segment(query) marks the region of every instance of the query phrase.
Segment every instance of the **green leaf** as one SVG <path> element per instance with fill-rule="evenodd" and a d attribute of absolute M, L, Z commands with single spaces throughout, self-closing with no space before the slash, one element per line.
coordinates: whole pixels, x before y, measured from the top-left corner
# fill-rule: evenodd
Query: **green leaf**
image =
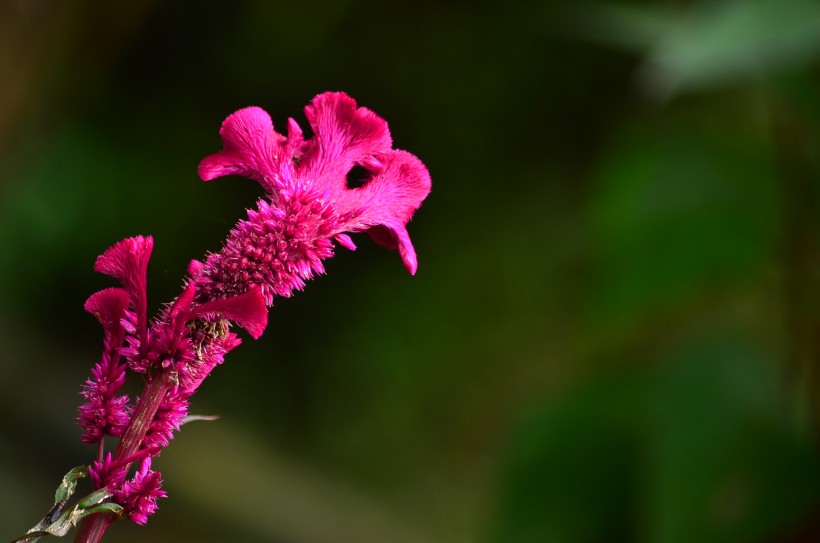
<path fill-rule="evenodd" d="M 112 496 L 112 493 L 105 487 L 90 494 L 82 499 L 78 502 L 77 507 L 84 509 L 91 507 L 98 504 L 104 500 Z"/>
<path fill-rule="evenodd" d="M 85 478 L 88 474 L 88 470 L 87 466 L 78 466 L 69 471 L 63 478 L 61 483 L 55 493 L 55 503 L 66 502 L 75 491 L 77 482 L 80 479 Z"/>
<path fill-rule="evenodd" d="M 820 52 L 820 5 L 816 2 L 804 0 L 744 0 L 703 6 L 686 17 L 680 18 L 676 29 L 666 35 L 652 46 L 646 67 L 648 82 L 661 97 L 698 89 L 758 79 L 812 62 Z"/>
<path fill-rule="evenodd" d="M 584 38 L 607 43 L 623 49 L 643 51 L 645 61 L 639 72 L 641 81 L 652 94 L 664 100 L 679 94 L 759 79 L 811 64 L 820 54 L 820 4 L 811 0 L 736 0 L 725 2 L 697 2 L 688 9 L 672 11 L 663 6 L 640 7 L 607 3 L 596 3 L 572 10 L 576 33 Z"/>
<path fill-rule="evenodd" d="M 83 510 L 80 519 L 93 514 L 104 513 L 109 513 L 114 514 L 118 516 L 122 515 L 123 509 L 120 505 L 113 503 L 103 503 L 96 506 Z"/>
<path fill-rule="evenodd" d="M 48 532 L 42 531 L 31 531 L 11 541 L 10 543 L 32 543 L 37 541 L 43 537 L 50 535 Z"/>
<path fill-rule="evenodd" d="M 62 514 L 64 508 L 68 500 L 73 494 L 76 488 L 77 480 L 86 477 L 88 473 L 86 466 L 79 466 L 70 470 L 63 478 L 55 493 L 55 502 L 53 506 L 40 522 L 31 529 L 28 533 L 34 533 L 42 531 L 46 531 Z M 29 538 L 24 541 L 29 541 Z"/>
<path fill-rule="evenodd" d="M 113 503 L 101 503 L 113 495 L 106 487 L 93 492 L 79 500 L 73 507 L 64 511 L 67 501 L 73 494 L 76 488 L 77 480 L 86 477 L 88 473 L 87 466 L 79 466 L 71 470 L 64 476 L 60 485 L 55 493 L 55 504 L 42 520 L 25 534 L 12 541 L 11 543 L 32 543 L 37 541 L 41 538 L 49 535 L 61 537 L 65 535 L 84 518 L 90 515 L 99 513 L 122 514 L 122 507 Z"/>

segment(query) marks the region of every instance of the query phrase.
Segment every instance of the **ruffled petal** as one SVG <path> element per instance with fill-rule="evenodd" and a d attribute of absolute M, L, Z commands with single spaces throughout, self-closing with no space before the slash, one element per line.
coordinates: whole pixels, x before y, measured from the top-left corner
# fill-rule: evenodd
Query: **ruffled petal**
<path fill-rule="evenodd" d="M 139 329 L 144 329 L 147 322 L 147 269 L 153 247 L 153 238 L 149 236 L 136 236 L 122 240 L 111 247 L 98 257 L 94 266 L 95 271 L 117 278 L 129 293 L 131 300 L 131 304 L 137 316 L 137 322 Z"/>
<path fill-rule="evenodd" d="M 206 182 L 225 175 L 238 175 L 248 177 L 260 183 L 267 192 L 271 193 L 275 192 L 278 175 L 278 163 L 282 158 L 286 138 L 275 132 L 270 116 L 259 107 L 248 107 L 235 112 L 224 121 L 220 131 L 224 146 L 224 150 L 208 156 L 201 161 L 198 168 L 199 177 Z"/>
<path fill-rule="evenodd" d="M 258 286 L 254 286 L 245 293 L 228 298 L 209 301 L 195 307 L 190 312 L 189 319 L 207 315 L 218 314 L 224 318 L 236 323 L 247 331 L 255 339 L 259 339 L 267 325 L 268 312 L 262 292 Z"/>
<path fill-rule="evenodd" d="M 357 108 L 355 100 L 342 92 L 328 92 L 316 96 L 305 109 L 306 116 L 315 135 L 305 153 L 304 161 L 298 172 L 301 177 L 311 180 L 320 191 L 324 189 L 336 193 L 346 189 L 346 176 L 355 165 L 366 165 L 372 155 L 390 151 L 392 141 L 386 121 L 367 108 Z"/>
<path fill-rule="evenodd" d="M 406 229 L 404 225 L 400 223 L 394 223 L 391 225 L 383 224 L 374 226 L 367 231 L 371 238 L 379 244 L 389 249 L 393 250 L 397 249 L 405 267 L 411 275 L 415 275 L 418 266 L 416 254 Z"/>
<path fill-rule="evenodd" d="M 339 211 L 352 211 L 352 219 L 342 226 L 344 230 L 355 231 L 367 230 L 375 241 L 391 249 L 397 248 L 405 266 L 413 275 L 418 267 L 415 252 L 405 227 L 415 211 L 430 192 L 431 182 L 427 169 L 418 158 L 408 152 L 397 150 L 380 156 L 381 169 L 373 173 L 361 187 L 347 190 L 337 198 L 336 207 Z"/>

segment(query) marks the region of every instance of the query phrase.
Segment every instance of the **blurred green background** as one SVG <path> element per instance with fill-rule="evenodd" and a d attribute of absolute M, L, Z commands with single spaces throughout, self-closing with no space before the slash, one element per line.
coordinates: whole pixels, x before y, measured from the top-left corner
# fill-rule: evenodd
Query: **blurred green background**
<path fill-rule="evenodd" d="M 407 276 L 398 257 L 359 235 L 355 254 L 342 249 L 305 291 L 274 306 L 266 335 L 233 352 L 196 395 L 192 411 L 221 418 L 186 426 L 156 463 L 170 496 L 145 528 L 118 522 L 105 541 L 355 543 L 820 542 L 820 462 L 818 458 L 820 359 L 820 2 L 805 0 L 613 2 L 427 2 L 393 4 L 371 1 L 201 2 L 5 0 L 0 12 L 0 541 L 18 536 L 45 514 L 62 473 L 93 457 L 74 424 L 79 388 L 99 354 L 101 331 L 81 307 L 88 294 L 114 283 L 91 270 L 95 257 L 119 238 L 142 233 L 156 236 L 148 290 L 154 310 L 177 294 L 187 261 L 214 249 L 260 193 L 257 184 L 235 178 L 202 184 L 195 174 L 199 159 L 221 147 L 217 129 L 228 113 L 250 104 L 267 108 L 280 130 L 289 115 L 306 125 L 301 108 L 319 91 L 344 90 L 389 121 L 396 146 L 419 155 L 431 171 L 434 191 L 408 227 L 421 263 L 416 277 Z"/>

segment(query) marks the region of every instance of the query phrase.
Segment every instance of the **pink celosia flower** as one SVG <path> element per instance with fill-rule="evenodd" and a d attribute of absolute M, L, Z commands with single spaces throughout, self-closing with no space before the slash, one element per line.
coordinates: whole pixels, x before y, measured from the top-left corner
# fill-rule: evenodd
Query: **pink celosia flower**
<path fill-rule="evenodd" d="M 209 254 L 204 262 L 191 261 L 182 293 L 149 323 L 147 312 L 147 271 L 154 240 L 150 237 L 137 236 L 117 242 L 97 259 L 94 269 L 118 279 L 124 287 L 103 290 L 90 297 L 85 308 L 97 317 L 104 329 L 104 353 L 82 391 L 85 401 L 78 414 L 84 442 L 100 444 L 98 460 L 88 468 L 95 488 L 108 487 L 128 518 L 142 525 L 156 509 L 156 499 L 163 497 L 160 473 L 150 470 L 151 458 L 159 454 L 186 419 L 191 396 L 227 353 L 239 345 L 241 340 L 229 327 L 233 322 L 257 339 L 267 326 L 267 310 L 276 296 L 289 296 L 315 274 L 325 273 L 322 260 L 333 256 L 334 241 L 351 250 L 356 249 L 348 233 L 366 232 L 378 243 L 398 250 L 406 268 L 415 274 L 418 261 L 405 226 L 430 190 L 430 177 L 424 165 L 412 154 L 394 149 L 386 122 L 368 109 L 357 107 L 354 100 L 343 93 L 319 94 L 305 110 L 315 137 L 306 140 L 296 122 L 290 118 L 286 137 L 275 132 L 269 116 L 259 108 L 245 108 L 228 117 L 220 130 L 225 149 L 202 160 L 198 173 L 206 181 L 225 175 L 240 174 L 258 181 L 267 194 L 230 233 L 220 252 Z M 125 379 L 126 366 L 146 380 L 146 388 L 133 407 L 119 391 Z M 98 541 L 110 521 L 99 515 L 84 522 L 79 541 Z M 114 454 L 103 455 L 102 439 L 106 434 L 122 438 Z M 349 187 L 347 177 L 356 166 L 368 173 L 358 186 Z M 142 462 L 134 477 L 126 481 L 131 463 Z"/>
<path fill-rule="evenodd" d="M 247 220 L 240 221 L 220 252 L 209 256 L 196 279 L 201 299 L 215 299 L 238 294 L 255 285 L 260 287 L 268 305 L 272 304 L 274 295 L 287 296 L 304 286 L 304 281 L 325 271 L 321 261 L 333 255 L 333 240 L 350 249 L 356 248 L 346 232 L 366 231 L 380 244 L 397 249 L 407 269 L 414 274 L 417 268 L 416 255 L 405 226 L 430 190 L 430 177 L 424 165 L 410 153 L 391 149 L 391 139 L 386 122 L 367 108 L 357 108 L 354 100 L 343 93 L 326 93 L 317 96 L 305 111 L 315 138 L 306 140 L 293 118 L 288 121 L 288 137 L 275 133 L 270 117 L 263 110 L 253 107 L 240 110 L 227 118 L 220 131 L 225 150 L 205 158 L 200 164 L 199 175 L 206 181 L 225 175 L 242 175 L 255 180 L 265 189 L 270 202 L 259 200 L 256 210 L 249 211 Z M 347 176 L 356 165 L 369 173 L 359 187 L 347 188 Z"/>

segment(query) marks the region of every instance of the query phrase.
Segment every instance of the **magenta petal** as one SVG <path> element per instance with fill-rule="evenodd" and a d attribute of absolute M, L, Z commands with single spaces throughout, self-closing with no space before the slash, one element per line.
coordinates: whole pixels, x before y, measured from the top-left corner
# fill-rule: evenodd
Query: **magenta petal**
<path fill-rule="evenodd" d="M 415 251 L 405 227 L 400 224 L 395 224 L 391 226 L 385 225 L 377 225 L 370 229 L 368 233 L 374 241 L 389 249 L 397 249 L 405 267 L 411 275 L 415 275 L 417 268 L 417 259 Z"/>
<path fill-rule="evenodd" d="M 134 277 L 139 271 L 147 269 L 147 265 L 153 246 L 153 238 L 149 236 L 136 236 L 121 240 L 115 244 L 98 257 L 94 266 L 95 270 L 118 279 L 128 288 L 135 281 Z"/>
<path fill-rule="evenodd" d="M 352 251 L 356 251 L 356 246 L 355 244 L 349 235 L 342 233 L 335 236 L 335 240 L 341 245 L 346 248 Z"/>
<path fill-rule="evenodd" d="M 249 291 L 233 297 L 206 302 L 194 308 L 191 312 L 191 318 L 212 314 L 219 314 L 224 318 L 237 323 L 249 333 L 255 339 L 259 339 L 267 325 L 268 312 L 264 298 L 259 287 L 252 287 Z"/>
<path fill-rule="evenodd" d="M 430 177 L 426 168 L 417 157 L 404 151 L 392 151 L 380 157 L 384 168 L 373 174 L 366 184 L 359 188 L 348 190 L 340 196 L 339 209 L 349 209 L 358 211 L 357 217 L 346 224 L 344 228 L 353 231 L 368 230 L 372 238 L 379 243 L 389 248 L 397 248 L 406 268 L 414 275 L 417 265 L 415 252 L 406 229 L 407 223 L 430 191 L 431 185 Z"/>
<path fill-rule="evenodd" d="M 111 247 L 98 257 L 94 266 L 95 270 L 120 280 L 128 292 L 131 298 L 131 303 L 137 315 L 137 324 L 140 329 L 144 329 L 147 322 L 147 269 L 153 247 L 153 238 L 149 236 L 136 236 L 122 240 Z"/>
<path fill-rule="evenodd" d="M 94 267 L 95 271 L 111 276 L 121 281 L 124 286 L 131 292 L 136 288 L 144 286 L 148 263 L 153 247 L 153 238 L 149 236 L 137 236 L 121 240 L 108 249 L 96 259 Z"/>
<path fill-rule="evenodd" d="M 310 148 L 306 154 L 304 166 L 299 172 L 313 180 L 320 187 L 337 191 L 343 190 L 346 185 L 346 176 L 354 165 L 368 162 L 373 154 L 389 152 L 392 142 L 387 123 L 383 119 L 367 108 L 357 108 L 355 100 L 344 93 L 338 92 L 328 92 L 316 96 L 310 105 L 305 108 L 306 115 L 315 135 Z"/>
<path fill-rule="evenodd" d="M 196 284 L 191 280 L 185 287 L 180 295 L 173 302 L 169 311 L 169 315 L 173 317 L 188 311 L 190 309 L 194 299 L 196 291 Z"/>
<path fill-rule="evenodd" d="M 89 297 L 84 306 L 85 310 L 95 316 L 102 326 L 105 332 L 106 336 L 115 336 L 122 328 L 120 321 L 128 307 L 129 301 L 129 294 L 125 289 L 119 288 L 109 288 L 98 292 Z"/>
<path fill-rule="evenodd" d="M 407 223 L 429 193 L 431 188 L 431 181 L 427 169 L 417 157 L 405 151 L 395 150 L 382 157 L 384 167 L 381 171 L 374 173 L 368 183 L 359 189 L 350 190 L 347 194 L 359 192 L 358 198 L 361 202 L 366 202 L 367 208 L 363 215 L 368 218 L 383 217 L 389 217 L 397 220 L 403 224 Z"/>
<path fill-rule="evenodd" d="M 226 175 L 241 175 L 258 181 L 271 194 L 275 188 L 275 179 L 277 175 L 277 163 L 280 159 L 285 138 L 274 131 L 273 124 L 269 115 L 259 107 L 248 107 L 235 112 L 224 121 L 220 131 L 224 146 L 223 151 L 210 155 L 201 161 L 198 170 L 200 178 L 207 181 Z"/>

